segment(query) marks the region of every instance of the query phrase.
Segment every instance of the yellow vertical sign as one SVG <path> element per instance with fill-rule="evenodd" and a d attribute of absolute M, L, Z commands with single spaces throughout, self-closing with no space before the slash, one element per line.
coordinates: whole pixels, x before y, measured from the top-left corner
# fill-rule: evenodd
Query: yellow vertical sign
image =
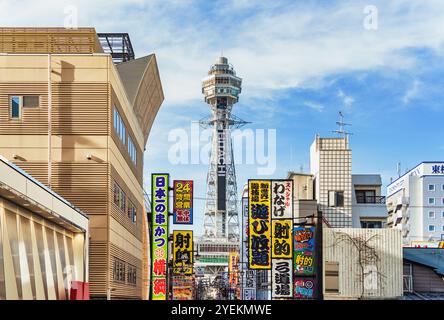
<path fill-rule="evenodd" d="M 193 275 L 193 232 L 186 230 L 173 230 L 173 274 L 180 275 Z"/>
<path fill-rule="evenodd" d="M 293 241 L 292 236 L 292 229 L 293 221 L 290 219 L 272 219 L 272 258 L 292 258 L 292 245 Z"/>
<path fill-rule="evenodd" d="M 249 269 L 271 269 L 271 180 L 249 180 L 248 184 L 249 206 L 248 204 L 249 224 L 249 242 L 248 250 L 249 252 Z"/>

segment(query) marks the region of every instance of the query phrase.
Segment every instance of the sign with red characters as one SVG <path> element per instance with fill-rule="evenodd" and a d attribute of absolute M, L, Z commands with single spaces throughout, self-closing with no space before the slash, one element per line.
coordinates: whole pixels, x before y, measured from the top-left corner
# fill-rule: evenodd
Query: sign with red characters
<path fill-rule="evenodd" d="M 193 180 L 174 180 L 173 205 L 173 224 L 193 224 Z"/>

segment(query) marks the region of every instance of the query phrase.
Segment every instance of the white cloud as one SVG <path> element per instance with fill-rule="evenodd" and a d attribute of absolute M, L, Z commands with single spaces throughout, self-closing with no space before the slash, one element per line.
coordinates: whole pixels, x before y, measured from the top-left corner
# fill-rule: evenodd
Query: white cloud
<path fill-rule="evenodd" d="M 420 92 L 421 83 L 419 80 L 415 79 L 407 90 L 402 98 L 402 100 L 404 104 L 408 104 L 413 98 L 417 97 Z"/>
<path fill-rule="evenodd" d="M 353 97 L 346 94 L 344 92 L 342 89 L 339 89 L 337 95 L 342 101 L 343 103 L 346 107 L 350 107 L 353 103 L 354 102 L 354 98 Z"/>
<path fill-rule="evenodd" d="M 318 103 L 310 101 L 306 101 L 305 103 L 304 101 L 304 105 L 310 108 L 319 112 L 322 112 L 324 110 L 324 106 Z"/>
<path fill-rule="evenodd" d="M 32 26 L 63 25 L 64 16 L 63 8 L 72 3 L 78 6 L 80 26 L 94 26 L 100 32 L 115 31 L 129 32 L 138 56 L 156 52 L 166 97 L 165 103 L 183 104 L 201 98 L 200 83 L 213 60 L 220 54 L 221 47 L 244 81 L 243 96 L 270 97 L 270 90 L 298 87 L 308 87 L 326 77 L 343 72 L 372 70 L 376 68 L 413 68 L 416 62 L 415 56 L 409 53 L 410 48 L 419 47 L 442 51 L 444 38 L 444 13 L 441 0 L 414 2 L 405 0 L 373 1 L 379 11 L 379 29 L 375 31 L 364 30 L 362 23 L 364 18 L 363 9 L 368 1 L 341 1 L 317 6 L 313 3 L 292 2 L 284 4 L 269 3 L 254 7 L 253 2 L 248 0 L 215 2 L 210 10 L 199 10 L 200 2 L 191 0 L 183 1 L 137 0 L 127 1 L 107 0 L 85 1 L 48 1 L 44 3 L 26 0 L 20 2 L 20 11 L 16 1 L 0 1 L 0 20 L 3 25 Z"/>

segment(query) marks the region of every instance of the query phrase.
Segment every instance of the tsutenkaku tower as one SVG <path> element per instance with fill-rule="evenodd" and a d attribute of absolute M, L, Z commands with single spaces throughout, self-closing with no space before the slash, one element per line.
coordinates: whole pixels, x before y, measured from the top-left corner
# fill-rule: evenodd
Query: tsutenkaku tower
<path fill-rule="evenodd" d="M 204 228 L 203 239 L 233 241 L 237 242 L 239 238 L 239 228 L 237 204 L 237 187 L 231 135 L 231 128 L 238 128 L 246 123 L 231 114 L 233 105 L 237 103 L 241 88 L 242 79 L 236 76 L 235 70 L 225 57 L 219 57 L 209 70 L 208 75 L 202 82 L 202 91 L 206 103 L 210 105 L 213 114 L 210 118 L 200 121 L 201 125 L 207 128 L 212 128 L 212 145 L 207 182 L 206 200 L 204 216 Z"/>

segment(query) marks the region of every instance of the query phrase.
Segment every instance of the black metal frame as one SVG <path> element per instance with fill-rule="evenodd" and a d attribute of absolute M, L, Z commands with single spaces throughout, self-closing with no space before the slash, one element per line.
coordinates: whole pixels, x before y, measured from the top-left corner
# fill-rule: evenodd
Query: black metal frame
<path fill-rule="evenodd" d="M 131 41 L 128 33 L 98 33 L 97 35 L 105 53 L 110 53 L 113 59 L 113 62 L 116 64 L 136 59 L 135 56 Z"/>

